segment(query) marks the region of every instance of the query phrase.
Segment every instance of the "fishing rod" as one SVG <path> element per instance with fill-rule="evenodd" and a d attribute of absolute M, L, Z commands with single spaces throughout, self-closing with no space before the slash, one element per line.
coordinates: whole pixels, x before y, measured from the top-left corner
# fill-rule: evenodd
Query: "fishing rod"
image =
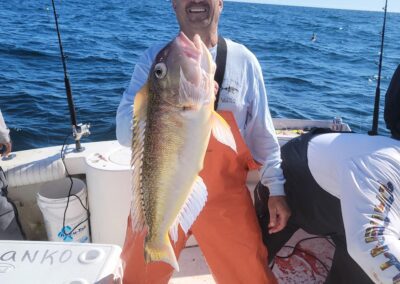
<path fill-rule="evenodd" d="M 387 6 L 388 0 L 386 0 L 384 10 L 384 18 L 382 30 L 381 35 L 381 42 L 380 53 L 378 77 L 376 90 L 375 95 L 375 101 L 374 108 L 373 121 L 372 128 L 368 133 L 369 135 L 374 136 L 378 134 L 378 130 L 377 132 L 378 126 L 379 111 L 380 95 L 380 89 L 381 75 L 382 67 L 383 55 L 384 41 L 386 22 L 387 10 Z"/>
<path fill-rule="evenodd" d="M 64 80 L 70 115 L 72 126 L 73 136 L 75 140 L 75 147 L 76 145 L 75 151 L 80 152 L 85 149 L 81 146 L 80 140 L 81 138 L 90 134 L 89 130 L 90 126 L 89 124 L 77 124 L 77 120 L 76 115 L 73 98 L 71 88 L 70 81 L 68 75 L 66 63 L 66 57 L 64 53 L 59 29 L 58 20 L 58 16 L 55 5 L 54 0 L 52 0 L 52 4 L 55 22 L 60 52 L 63 67 L 64 75 Z"/>

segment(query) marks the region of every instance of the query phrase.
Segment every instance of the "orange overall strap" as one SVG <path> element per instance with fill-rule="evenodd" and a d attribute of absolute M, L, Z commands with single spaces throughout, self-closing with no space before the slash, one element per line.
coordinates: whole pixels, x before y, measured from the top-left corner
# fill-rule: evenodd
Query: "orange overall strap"
<path fill-rule="evenodd" d="M 219 112 L 231 127 L 237 146 L 237 153 L 219 142 L 213 137 L 211 137 L 204 163 L 204 167 L 200 175 L 206 184 L 208 192 L 208 197 L 206 205 L 192 227 L 191 231 L 196 238 L 217 283 L 223 284 L 242 283 L 261 284 L 277 282 L 267 265 L 267 252 L 263 242 L 258 222 L 251 197 L 246 185 L 247 175 L 250 166 L 256 165 L 240 133 L 232 112 Z"/>

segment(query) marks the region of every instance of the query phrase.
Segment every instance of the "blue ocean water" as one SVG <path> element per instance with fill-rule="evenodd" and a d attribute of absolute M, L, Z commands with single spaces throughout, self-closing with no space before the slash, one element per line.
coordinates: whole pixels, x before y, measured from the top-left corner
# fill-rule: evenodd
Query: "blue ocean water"
<path fill-rule="evenodd" d="M 383 13 L 307 8 L 231 2 L 224 1 L 224 7 L 219 30 L 224 36 L 243 43 L 259 58 L 264 74 L 272 116 L 279 117 L 313 119 L 330 119 L 339 115 L 357 132 L 365 133 L 371 128 L 374 98 L 377 79 L 381 29 L 383 21 Z M 122 94 L 128 83 L 136 61 L 145 48 L 161 40 L 167 40 L 176 35 L 178 28 L 169 0 L 138 1 L 126 0 L 87 1 L 73 0 L 56 1 L 64 50 L 68 57 L 67 64 L 71 82 L 78 122 L 90 123 L 92 134 L 82 142 L 115 139 L 115 113 Z M 7 0 L 0 3 L 0 107 L 10 128 L 15 151 L 62 144 L 64 139 L 71 131 L 70 120 L 64 86 L 62 67 L 50 0 Z M 379 132 L 387 134 L 382 116 L 384 96 L 394 70 L 400 62 L 400 14 L 388 13 L 381 86 L 382 92 Z M 313 33 L 317 35 L 317 41 L 310 41 Z"/>

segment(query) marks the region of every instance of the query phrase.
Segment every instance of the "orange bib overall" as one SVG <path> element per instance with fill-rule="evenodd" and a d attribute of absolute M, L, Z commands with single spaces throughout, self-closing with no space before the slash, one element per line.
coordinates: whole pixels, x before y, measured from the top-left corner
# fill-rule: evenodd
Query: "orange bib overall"
<path fill-rule="evenodd" d="M 218 142 L 211 136 L 204 163 L 204 168 L 200 173 L 207 187 L 208 195 L 206 204 L 191 228 L 186 237 L 180 228 L 178 242 L 172 245 L 178 258 L 190 234 L 194 235 L 216 282 L 223 284 L 233 284 L 237 283 L 254 284 L 277 283 L 275 278 L 267 264 L 267 252 L 263 244 L 259 227 L 251 197 L 246 185 L 248 170 L 257 167 L 241 135 L 231 112 L 219 112 L 230 125 L 237 145 L 237 154 L 226 146 Z M 133 233 L 131 229 L 131 222 L 129 218 L 125 242 L 122 254 L 122 258 L 125 263 L 124 284 L 140 284 L 144 283 L 155 284 L 168 283 L 173 273 L 173 267 L 163 262 L 157 262 L 146 264 L 144 260 L 144 234 Z"/>

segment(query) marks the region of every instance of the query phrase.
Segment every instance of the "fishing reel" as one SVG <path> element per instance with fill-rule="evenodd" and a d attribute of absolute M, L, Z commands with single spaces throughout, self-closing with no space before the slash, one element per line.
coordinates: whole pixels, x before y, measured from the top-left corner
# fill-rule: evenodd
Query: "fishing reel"
<path fill-rule="evenodd" d="M 82 137 L 86 137 L 90 135 L 90 124 L 84 124 L 80 123 L 80 124 L 72 126 L 73 130 L 73 136 L 75 140 L 76 147 L 75 151 L 80 152 L 84 150 L 84 149 L 85 148 L 81 147 L 80 140 Z"/>
<path fill-rule="evenodd" d="M 77 125 L 78 126 L 73 125 L 73 136 L 75 140 L 79 140 L 83 137 L 86 137 L 90 135 L 91 134 L 89 128 L 90 130 L 90 124 L 83 124 L 81 123 Z"/>

